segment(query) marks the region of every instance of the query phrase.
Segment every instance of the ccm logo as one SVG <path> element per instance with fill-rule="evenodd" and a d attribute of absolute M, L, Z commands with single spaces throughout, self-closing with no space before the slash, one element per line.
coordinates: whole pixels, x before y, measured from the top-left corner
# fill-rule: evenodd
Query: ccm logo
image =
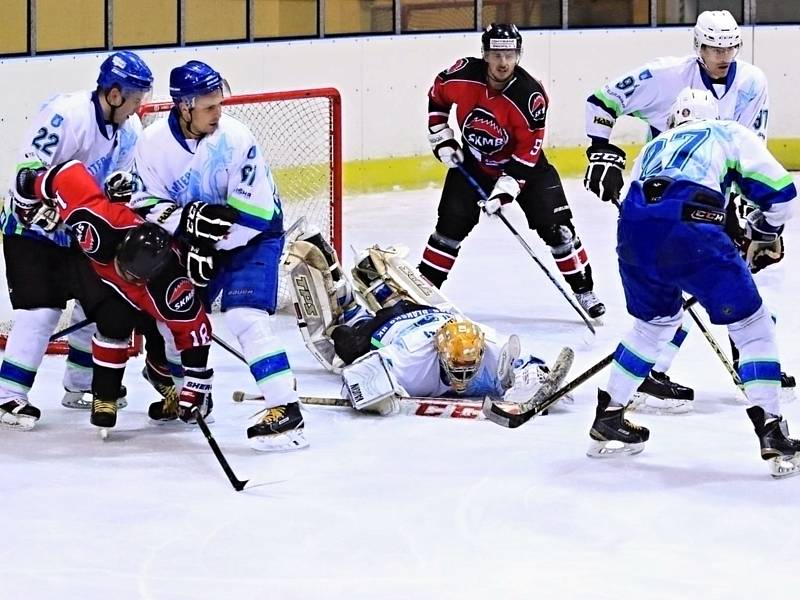
<path fill-rule="evenodd" d="M 691 216 L 694 219 L 716 223 L 723 223 L 725 216 L 723 213 L 715 211 L 708 211 L 701 209 L 694 209 Z"/>

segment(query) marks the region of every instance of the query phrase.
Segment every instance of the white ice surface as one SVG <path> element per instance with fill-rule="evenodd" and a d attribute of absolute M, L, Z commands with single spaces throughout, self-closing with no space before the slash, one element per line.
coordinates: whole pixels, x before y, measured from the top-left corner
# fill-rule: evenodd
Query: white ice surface
<path fill-rule="evenodd" d="M 63 359 L 47 358 L 30 397 L 44 414 L 34 432 L 0 431 L 0 598 L 151 599 L 298 599 L 701 598 L 738 599 L 797 594 L 800 577 L 794 554 L 800 542 L 800 479 L 771 480 L 735 387 L 699 331 L 694 328 L 670 374 L 696 389 L 696 411 L 688 416 L 638 416 L 652 431 L 644 453 L 631 459 L 599 461 L 584 457 L 598 384 L 605 383 L 606 372 L 575 391 L 575 403 L 512 431 L 484 422 L 416 417 L 370 417 L 335 408 L 305 409 L 309 450 L 272 456 L 249 450 L 244 432 L 258 404 L 235 404 L 229 400 L 234 389 L 256 390 L 247 371 L 222 349 L 214 347 L 216 422 L 210 427 L 238 476 L 252 482 L 241 494 L 232 491 L 199 430 L 174 424 L 155 427 L 145 413 L 155 394 L 139 377 L 143 359 L 133 359 L 126 375 L 129 403 L 107 441 L 101 441 L 85 413 L 60 407 Z M 566 183 L 580 234 L 592 259 L 597 291 L 609 310 L 594 342 L 585 343 L 586 328 L 501 223 L 483 220 L 466 242 L 445 291 L 468 315 L 506 334 L 519 333 L 524 349 L 551 361 L 563 344 L 576 348 L 575 376 L 610 352 L 632 322 L 626 314 L 614 254 L 615 211 L 571 181 Z M 415 264 L 435 223 L 437 189 L 349 198 L 344 204 L 346 247 L 377 243 L 405 243 Z M 787 259 L 758 278 L 779 320 L 779 339 L 785 370 L 800 375 L 798 295 L 800 288 L 800 220 L 787 226 Z M 279 324 L 302 394 L 339 395 L 337 377 L 323 373 L 303 347 L 290 319 L 282 315 Z M 554 268 L 545 247 L 524 225 L 520 212 L 505 209 L 545 263 Z M 787 421 L 800 427 L 800 403 L 785 407 Z M 728 350 L 724 331 L 714 328 L 720 343 Z"/>

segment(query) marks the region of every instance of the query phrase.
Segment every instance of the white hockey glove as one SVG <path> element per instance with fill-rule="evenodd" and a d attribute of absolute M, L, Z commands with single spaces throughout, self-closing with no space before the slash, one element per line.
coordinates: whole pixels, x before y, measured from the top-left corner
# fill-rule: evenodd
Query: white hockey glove
<path fill-rule="evenodd" d="M 186 205 L 182 212 L 180 225 L 177 231 L 187 234 L 192 240 L 217 242 L 223 239 L 228 233 L 238 216 L 238 211 L 234 208 L 227 205 L 217 205 L 199 201 L 195 201 Z"/>
<path fill-rule="evenodd" d="M 114 202 L 129 203 L 133 189 L 132 180 L 132 175 L 126 171 L 113 171 L 106 179 L 104 183 L 104 192 L 109 201 Z"/>
<path fill-rule="evenodd" d="M 367 410 L 385 415 L 393 411 L 393 400 L 399 395 L 404 395 L 404 391 L 394 378 L 380 353 L 373 350 L 343 369 L 344 391 L 346 396 L 356 410 Z"/>
<path fill-rule="evenodd" d="M 197 371 L 186 369 L 183 380 L 183 385 L 179 397 L 179 416 L 182 421 L 187 422 L 193 422 L 195 419 L 195 411 L 200 411 L 204 418 L 210 413 L 213 405 L 211 395 L 213 376 L 213 370 L 209 369 Z"/>
<path fill-rule="evenodd" d="M 186 259 L 187 276 L 196 287 L 206 287 L 209 283 L 213 276 L 214 268 L 214 249 L 207 244 L 194 244 L 187 246 Z"/>
<path fill-rule="evenodd" d="M 623 171 L 626 165 L 626 156 L 623 150 L 610 143 L 602 144 L 593 143 L 586 151 L 589 162 L 584 179 L 584 187 L 596 195 L 603 201 L 618 201 L 623 187 Z"/>
<path fill-rule="evenodd" d="M 459 144 L 454 138 L 454 131 L 446 124 L 441 124 L 432 127 L 428 137 L 433 153 L 439 161 L 449 168 L 454 168 L 464 160 L 464 154 Z"/>
<path fill-rule="evenodd" d="M 500 211 L 503 205 L 510 203 L 516 198 L 520 191 L 520 185 L 516 179 L 508 175 L 503 175 L 497 181 L 488 199 L 483 205 L 483 209 L 488 215 L 493 215 Z"/>
<path fill-rule="evenodd" d="M 782 237 L 783 225 L 777 226 L 771 225 L 761 211 L 757 209 L 751 212 L 747 217 L 745 229 L 745 237 L 742 252 L 751 272 L 755 273 L 782 260 L 784 256 L 784 249 Z"/>

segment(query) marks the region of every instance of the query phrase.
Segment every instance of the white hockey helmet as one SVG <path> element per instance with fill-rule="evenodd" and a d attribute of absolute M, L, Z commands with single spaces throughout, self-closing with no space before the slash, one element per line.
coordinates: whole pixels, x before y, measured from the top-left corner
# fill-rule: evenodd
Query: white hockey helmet
<path fill-rule="evenodd" d="M 676 127 L 690 121 L 719 118 L 719 111 L 717 101 L 711 92 L 707 90 L 694 89 L 687 87 L 681 91 L 671 107 L 667 125 L 671 128 Z"/>
<path fill-rule="evenodd" d="M 740 47 L 742 43 L 741 31 L 735 19 L 729 11 L 725 10 L 718 11 L 704 11 L 698 16 L 694 30 L 694 44 L 695 52 L 699 55 L 702 45 L 719 48 L 729 48 Z"/>

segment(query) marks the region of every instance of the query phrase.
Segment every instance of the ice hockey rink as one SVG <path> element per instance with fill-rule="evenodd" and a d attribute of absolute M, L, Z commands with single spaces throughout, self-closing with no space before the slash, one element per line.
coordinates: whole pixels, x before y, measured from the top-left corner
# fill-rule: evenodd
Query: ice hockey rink
<path fill-rule="evenodd" d="M 797 513 L 800 479 L 772 480 L 738 392 L 701 333 L 694 327 L 670 374 L 696 390 L 695 412 L 684 416 L 641 415 L 633 419 L 652 429 L 644 454 L 624 460 L 591 460 L 585 456 L 597 385 L 606 383 L 607 370 L 576 390 L 573 402 L 512 431 L 483 421 L 410 416 L 372 417 L 341 408 L 305 408 L 309 449 L 290 454 L 261 454 L 249 449 L 244 432 L 259 404 L 231 402 L 233 390 L 256 391 L 246 368 L 219 347 L 213 349 L 215 416 L 211 429 L 239 478 L 251 481 L 240 494 L 231 488 L 198 428 L 175 423 L 154 425 L 146 413 L 156 394 L 140 377 L 143 358 L 132 359 L 125 378 L 129 402 L 107 440 L 101 441 L 86 412 L 61 407 L 63 359 L 47 357 L 30 398 L 44 413 L 36 429 L 27 433 L 0 429 L 0 497 L 5 516 L 0 527 L 0 598 L 163 599 L 338 599 L 695 598 L 744 599 L 777 592 L 792 597 L 800 578 L 793 552 L 800 540 Z M 444 292 L 471 317 L 503 335 L 518 333 L 525 351 L 551 361 L 564 344 L 576 349 L 571 379 L 612 351 L 631 323 L 624 308 L 614 249 L 616 211 L 570 181 L 566 184 L 578 229 L 591 257 L 598 292 L 609 310 L 593 341 L 585 326 L 501 222 L 485 218 L 467 240 Z M 344 202 L 345 266 L 352 263 L 351 247 L 405 243 L 415 264 L 435 221 L 438 188 L 349 198 Z M 786 226 L 786 260 L 757 276 L 769 306 L 776 312 L 784 370 L 800 377 L 798 294 L 800 290 L 800 220 Z M 305 348 L 291 318 L 282 314 L 278 323 L 303 395 L 339 395 L 338 377 L 323 372 Z M 545 263 L 554 268 L 545 246 L 524 227 L 521 211 L 504 209 Z M 784 407 L 789 426 L 800 433 L 800 401 Z M 712 328 L 722 346 L 729 349 L 723 329 Z"/>

